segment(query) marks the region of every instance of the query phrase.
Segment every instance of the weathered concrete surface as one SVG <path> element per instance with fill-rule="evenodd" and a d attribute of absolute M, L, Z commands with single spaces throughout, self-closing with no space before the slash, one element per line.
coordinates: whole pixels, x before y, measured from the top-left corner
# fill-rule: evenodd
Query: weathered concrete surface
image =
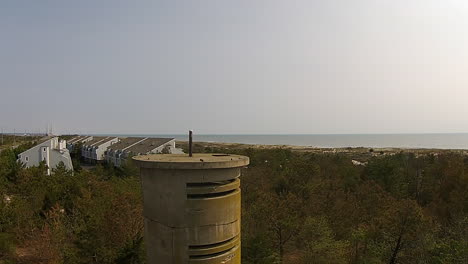
<path fill-rule="evenodd" d="M 134 157 L 133 159 L 138 162 L 139 166 L 146 168 L 173 169 L 181 170 L 182 169 L 203 169 L 226 168 L 232 168 L 246 166 L 249 162 L 249 158 L 244 156 L 224 154 L 211 154 L 201 153 L 199 154 L 193 154 L 193 158 L 185 154 L 179 154 L 163 155 L 159 154 L 145 155 Z"/>
<path fill-rule="evenodd" d="M 240 173 L 241 167 L 248 165 L 249 161 L 248 157 L 233 155 L 205 154 L 194 154 L 192 158 L 187 155 L 160 155 L 135 156 L 134 161 L 140 168 L 144 201 L 144 208 L 147 255 L 149 264 L 169 263 L 240 264 L 240 234 L 241 208 Z"/>

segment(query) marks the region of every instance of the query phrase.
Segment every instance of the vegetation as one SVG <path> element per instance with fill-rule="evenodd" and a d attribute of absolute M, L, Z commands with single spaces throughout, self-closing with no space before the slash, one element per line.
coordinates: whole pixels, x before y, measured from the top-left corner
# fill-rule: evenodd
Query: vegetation
<path fill-rule="evenodd" d="M 286 149 L 209 149 L 198 149 L 198 151 L 227 152 L 248 155 L 252 164 L 243 170 L 242 183 L 242 264 L 305 263 L 468 263 L 468 158 L 461 154 L 451 153 L 420 155 L 405 153 L 372 156 L 365 166 L 353 165 L 350 157 L 342 154 L 299 153 Z M 93 169 L 75 171 L 73 175 L 62 167 L 57 168 L 52 176 L 45 176 L 45 165 L 27 169 L 16 163 L 16 155 L 21 151 L 21 147 L 0 152 L 0 263 L 144 263 L 142 207 L 138 171 L 129 163 L 122 170 L 100 165 Z"/>
<path fill-rule="evenodd" d="M 353 166 L 348 157 L 334 154 L 299 154 L 283 149 L 258 151 L 247 151 L 243 154 L 250 156 L 252 165 L 244 171 L 242 181 L 243 187 L 243 263 L 429 263 L 468 263 L 468 172 L 468 158 L 458 154 L 428 155 L 417 157 L 412 153 L 370 158 L 367 166 Z"/>
<path fill-rule="evenodd" d="M 143 232 L 142 209 L 139 180 L 134 169 L 125 168 L 121 170 L 99 166 L 90 171 L 83 170 L 72 173 L 60 165 L 51 176 L 46 176 L 46 166 L 42 164 L 36 168 L 24 168 L 16 163 L 16 155 L 22 150 L 18 149 L 3 151 L 0 156 L 0 263 L 143 263 Z"/>
<path fill-rule="evenodd" d="M 7 149 L 11 147 L 15 148 L 19 145 L 24 144 L 31 144 L 31 142 L 39 140 L 42 136 L 32 136 L 28 135 L 22 136 L 5 134 L 1 134 L 3 135 L 0 135 L 0 151 L 3 149 Z"/>

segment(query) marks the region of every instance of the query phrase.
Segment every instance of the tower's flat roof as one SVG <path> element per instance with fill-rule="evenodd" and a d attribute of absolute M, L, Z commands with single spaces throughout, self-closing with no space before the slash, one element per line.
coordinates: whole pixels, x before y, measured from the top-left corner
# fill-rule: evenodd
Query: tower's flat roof
<path fill-rule="evenodd" d="M 207 153 L 196 153 L 191 157 L 187 154 L 156 154 L 136 156 L 133 159 L 140 167 L 145 168 L 168 169 L 206 169 L 229 168 L 242 167 L 249 164 L 249 158 L 245 156 L 229 154 Z"/>

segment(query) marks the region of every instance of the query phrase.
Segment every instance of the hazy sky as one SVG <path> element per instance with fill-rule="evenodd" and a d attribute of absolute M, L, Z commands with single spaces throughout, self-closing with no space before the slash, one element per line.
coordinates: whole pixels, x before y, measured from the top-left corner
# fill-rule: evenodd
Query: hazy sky
<path fill-rule="evenodd" d="M 184 133 L 190 128 L 199 133 L 405 133 L 430 132 L 468 132 L 468 0 L 325 0 L 317 1 L 229 0 L 156 1 L 80 0 L 2 0 L 0 5 L 0 127 L 9 130 L 43 131 L 47 123 L 52 123 L 57 133 Z"/>

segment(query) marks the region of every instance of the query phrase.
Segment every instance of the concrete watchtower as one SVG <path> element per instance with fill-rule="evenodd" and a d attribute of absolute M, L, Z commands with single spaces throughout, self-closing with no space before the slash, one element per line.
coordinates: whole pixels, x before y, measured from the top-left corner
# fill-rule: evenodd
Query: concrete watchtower
<path fill-rule="evenodd" d="M 220 264 L 240 264 L 240 237 L 241 205 L 240 176 L 241 168 L 249 164 L 249 158 L 244 156 L 223 154 L 195 154 L 191 155 L 179 154 L 157 154 L 134 157 L 140 169 L 144 202 L 145 236 L 148 264 L 177 264 L 181 263 Z"/>

